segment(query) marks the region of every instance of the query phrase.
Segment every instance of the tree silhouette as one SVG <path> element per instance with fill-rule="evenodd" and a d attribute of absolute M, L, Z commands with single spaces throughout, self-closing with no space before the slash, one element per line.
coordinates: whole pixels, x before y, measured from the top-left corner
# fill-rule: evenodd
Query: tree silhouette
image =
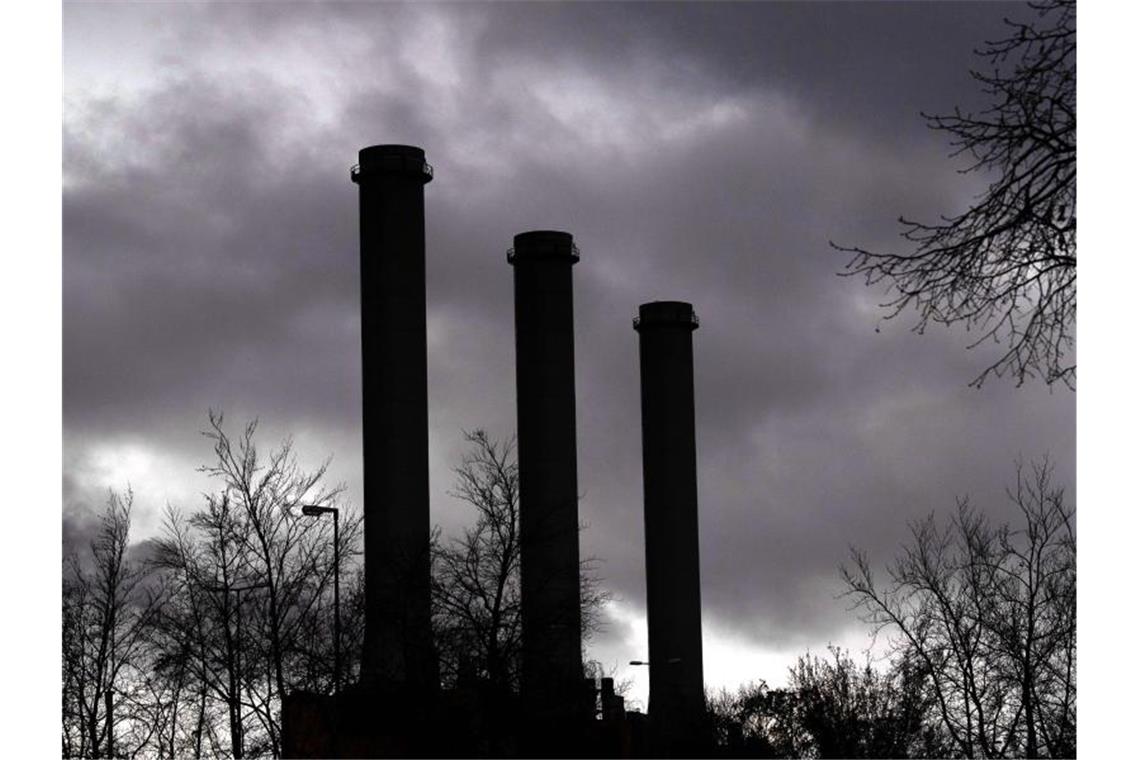
<path fill-rule="evenodd" d="M 512 441 L 494 441 L 482 429 L 463 434 L 470 448 L 455 471 L 456 479 L 452 494 L 475 509 L 475 521 L 458 537 L 445 545 L 437 538 L 433 553 L 433 581 L 434 621 L 442 675 L 447 683 L 455 683 L 461 676 L 483 679 L 501 693 L 517 691 L 521 650 L 521 621 L 518 465 Z M 582 634 L 584 640 L 601 626 L 601 610 L 609 596 L 593 573 L 593 560 L 585 559 L 580 574 Z"/>
<path fill-rule="evenodd" d="M 449 679 L 458 679 L 460 673 L 480 675 L 502 690 L 517 689 L 517 658 L 521 645 L 521 602 L 519 580 L 520 548 L 518 518 L 518 468 L 513 456 L 513 444 L 493 442 L 483 430 L 464 434 L 471 448 L 455 471 L 456 482 L 451 494 L 476 509 L 475 522 L 448 545 L 438 545 L 434 554 L 433 586 L 442 674 Z"/>
<path fill-rule="evenodd" d="M 878 584 L 865 553 L 852 550 L 853 566 L 842 569 L 848 593 L 869 623 L 890 634 L 896 657 L 918 666 L 928 685 L 938 721 L 956 752 L 964 757 L 1068 757 L 1076 752 L 1076 545 L 1072 510 L 1066 503 L 1063 490 L 1053 486 L 1048 460 L 1026 471 L 1019 464 L 1016 486 L 1008 493 L 1024 520 L 1019 528 L 993 525 L 964 499 L 959 501 L 957 518 L 948 526 L 939 526 L 932 516 L 911 526 L 911 541 L 888 568 L 889 586 Z"/>
<path fill-rule="evenodd" d="M 335 683 L 332 597 L 333 539 L 330 522 L 302 516 L 300 506 L 334 501 L 341 489 L 323 487 L 325 465 L 309 472 L 300 468 L 290 440 L 262 457 L 255 439 L 256 423 L 247 424 L 235 440 L 226 432 L 221 415 L 210 413 L 207 435 L 213 446 L 216 461 L 201 469 L 219 480 L 219 490 L 205 495 L 205 506 L 187 515 L 170 507 L 150 567 L 162 581 L 167 597 L 149 627 L 152 694 L 147 706 L 160 728 L 151 741 L 157 756 L 277 756 L 280 751 L 280 708 L 282 694 L 299 689 L 327 694 Z M 362 580 L 350 561 L 360 553 L 360 518 L 353 511 L 341 509 L 341 555 L 351 563 L 341 570 L 347 593 L 343 601 L 343 645 L 350 675 L 358 665 Z"/>
<path fill-rule="evenodd" d="M 788 686 L 772 690 L 763 681 L 744 686 L 735 695 L 724 692 L 709 697 L 708 704 L 721 754 L 736 757 L 818 757 L 822 758 L 933 757 L 943 755 L 941 746 L 925 724 L 928 698 L 914 669 L 904 661 L 892 663 L 883 672 L 873 668 L 869 660 L 860 667 L 846 651 L 829 646 L 829 658 L 803 654 L 789 670 Z"/>
<path fill-rule="evenodd" d="M 162 600 L 161 593 L 147 586 L 144 566 L 131 559 L 129 542 L 133 494 L 129 489 L 123 494 L 111 492 L 88 556 L 68 555 L 63 575 L 63 694 L 63 755 L 71 757 L 109 757 L 132 754 L 149 741 L 151 731 L 144 724 L 141 735 L 136 732 L 134 704 L 146 698 L 146 633 Z"/>
<path fill-rule="evenodd" d="M 130 544 L 131 492 L 112 493 L 90 552 L 67 557 L 62 580 L 62 754 L 66 757 L 147 756 L 160 757 L 279 757 L 281 696 L 291 691 L 330 694 L 335 684 L 332 596 L 333 552 L 331 522 L 303 516 L 299 507 L 337 499 L 340 487 L 324 487 L 325 465 L 311 471 L 301 468 L 289 439 L 267 454 L 259 453 L 256 421 L 229 435 L 220 414 L 210 414 L 206 435 L 212 445 L 215 461 L 200 470 L 216 477 L 218 486 L 196 511 L 184 511 L 168 505 L 159 537 L 140 544 Z M 501 731 L 509 734 L 519 658 L 517 465 L 511 447 L 479 432 L 466 436 L 472 447 L 458 469 L 455 493 L 476 507 L 475 520 L 453 544 L 435 547 L 436 635 L 442 642 L 444 685 L 454 686 L 463 669 L 502 696 Z M 364 576 L 360 563 L 362 536 L 360 515 L 341 507 L 343 684 L 358 679 L 364 622 Z M 583 619 L 593 629 L 606 594 L 584 566 Z"/>
<path fill-rule="evenodd" d="M 213 708 L 215 700 L 224 705 L 232 756 L 241 756 L 240 695 L 234 637 L 221 633 L 221 625 L 229 623 L 229 616 L 218 609 L 218 600 L 212 589 L 219 563 L 227 570 L 221 574 L 224 588 L 232 570 L 233 557 L 229 503 L 208 497 L 208 508 L 189 519 L 168 505 L 163 532 L 156 545 L 153 568 L 163 576 L 170 595 L 156 617 L 151 633 L 155 677 L 168 682 L 172 724 L 159 734 L 158 755 L 172 757 L 214 755 L 221 751 Z"/>
<path fill-rule="evenodd" d="M 221 481 L 221 500 L 229 502 L 238 529 L 228 531 L 239 558 L 233 570 L 232 587 L 216 587 L 224 617 L 239 615 L 246 611 L 246 634 L 259 644 L 249 655 L 265 664 L 264 690 L 250 689 L 252 707 L 277 754 L 280 740 L 279 700 L 290 689 L 315 686 L 305 676 L 311 665 L 304 639 L 317 612 L 324 621 L 332 618 L 327 599 L 332 586 L 332 534 L 330 522 L 303 517 L 299 509 L 306 504 L 326 505 L 335 501 L 344 488 L 323 486 L 328 461 L 311 471 L 301 469 L 289 439 L 262 459 L 255 442 L 257 422 L 248 423 L 235 441 L 224 430 L 222 414 L 209 414 L 210 427 L 204 434 L 214 444 L 215 462 L 200 469 Z M 359 517 L 346 518 L 341 529 L 342 555 L 351 556 L 360 531 Z M 231 598 L 231 591 L 259 584 L 264 592 Z M 222 579 L 223 567 L 215 578 Z"/>
<path fill-rule="evenodd" d="M 991 102 L 979 113 L 955 111 L 948 115 L 923 115 L 931 129 L 949 134 L 955 155 L 968 155 L 973 161 L 962 173 L 977 172 L 993 178 L 986 192 L 966 211 L 931 224 L 900 218 L 904 238 L 915 246 L 908 254 L 874 252 L 858 247 L 832 246 L 853 255 L 842 275 L 862 275 L 869 286 L 886 282 L 891 299 L 885 303 L 887 320 L 912 307 L 920 314 L 915 330 L 921 333 L 931 323 L 962 324 L 981 333 L 970 348 L 989 341 L 1005 345 L 1005 352 L 970 383 L 978 387 L 990 375 L 1012 375 L 1019 386 L 1033 376 L 1075 388 L 1076 368 L 1072 354 L 1076 306 L 1076 146 L 1075 0 L 1049 0 L 1030 4 L 1039 18 L 1032 24 L 1006 22 L 1012 34 L 977 51 L 988 69 L 971 73 Z"/>

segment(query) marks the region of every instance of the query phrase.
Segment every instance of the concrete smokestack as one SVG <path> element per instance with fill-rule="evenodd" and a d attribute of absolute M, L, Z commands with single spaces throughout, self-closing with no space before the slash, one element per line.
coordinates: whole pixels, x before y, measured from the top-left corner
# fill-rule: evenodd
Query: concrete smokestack
<path fill-rule="evenodd" d="M 642 436 L 650 683 L 649 712 L 656 753 L 688 755 L 699 750 L 705 713 L 702 650 L 692 335 L 699 323 L 689 303 L 664 301 L 642 304 L 634 324 L 640 338 Z"/>
<path fill-rule="evenodd" d="M 425 279 L 424 186 L 434 174 L 421 148 L 401 145 L 377 145 L 361 149 L 350 178 L 359 186 L 363 396 L 364 520 L 366 610 L 362 681 L 432 689 L 437 682 L 430 623 L 430 542 Z"/>
<path fill-rule="evenodd" d="M 555 231 L 532 231 L 516 235 L 508 260 L 514 268 L 521 563 L 522 661 L 521 686 L 524 702 L 535 712 L 544 713 L 552 719 L 571 713 L 582 688 L 577 491 L 572 267 L 579 259 L 571 234 Z"/>

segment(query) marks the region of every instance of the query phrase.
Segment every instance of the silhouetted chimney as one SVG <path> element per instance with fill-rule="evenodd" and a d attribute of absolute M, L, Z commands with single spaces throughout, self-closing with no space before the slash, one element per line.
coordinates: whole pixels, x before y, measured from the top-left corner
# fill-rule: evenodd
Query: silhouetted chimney
<path fill-rule="evenodd" d="M 689 303 L 664 301 L 642 304 L 634 326 L 640 337 L 640 354 L 645 532 L 650 681 L 649 708 L 652 735 L 656 738 L 654 751 L 666 754 L 689 754 L 698 747 L 705 710 L 703 681 L 692 335 L 699 323 Z"/>
<path fill-rule="evenodd" d="M 364 521 L 366 617 L 361 680 L 432 688 L 437 682 L 430 621 L 430 542 L 425 279 L 424 186 L 434 175 L 421 148 L 401 145 L 378 145 L 362 149 L 350 177 L 359 186 L 363 393 Z"/>
<path fill-rule="evenodd" d="M 532 231 L 516 235 L 508 259 L 514 268 L 521 563 L 522 661 L 521 686 L 524 702 L 533 710 L 552 716 L 574 713 L 582 677 L 580 620 L 573 309 L 571 268 L 580 258 L 570 234 L 556 231 Z"/>

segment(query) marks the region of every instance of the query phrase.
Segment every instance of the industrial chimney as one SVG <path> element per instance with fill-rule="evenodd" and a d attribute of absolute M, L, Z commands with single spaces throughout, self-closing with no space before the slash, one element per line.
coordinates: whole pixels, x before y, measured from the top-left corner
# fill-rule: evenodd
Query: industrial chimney
<path fill-rule="evenodd" d="M 430 689 L 437 684 L 430 620 L 430 543 L 425 279 L 424 186 L 434 175 L 421 148 L 401 145 L 377 145 L 362 149 L 350 177 L 359 187 L 363 402 L 365 593 L 365 635 L 362 668 L 362 682 Z"/>
<path fill-rule="evenodd" d="M 650 680 L 649 713 L 654 754 L 674 756 L 700 754 L 705 712 L 702 649 L 692 336 L 699 323 L 690 303 L 663 301 L 642 304 L 633 325 L 639 334 L 640 354 L 645 535 Z"/>
<path fill-rule="evenodd" d="M 540 726 L 572 715 L 582 688 L 578 531 L 572 267 L 579 259 L 578 251 L 569 232 L 533 231 L 516 235 L 508 259 L 514 269 L 521 564 L 522 661 L 521 692 L 534 721 Z"/>

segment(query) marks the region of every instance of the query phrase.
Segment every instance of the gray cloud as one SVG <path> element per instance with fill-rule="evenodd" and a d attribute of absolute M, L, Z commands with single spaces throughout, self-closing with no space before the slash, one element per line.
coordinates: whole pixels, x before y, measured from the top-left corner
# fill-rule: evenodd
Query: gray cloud
<path fill-rule="evenodd" d="M 952 508 L 955 494 L 969 493 L 998 518 L 1010 515 L 1002 493 L 1017 455 L 1054 454 L 1062 482 L 1073 482 L 1074 406 L 1071 394 L 989 383 L 979 391 L 965 387 L 985 361 L 984 348 L 966 352 L 967 336 L 942 330 L 915 337 L 905 323 L 878 325 L 877 294 L 834 273 L 844 263 L 827 241 L 896 247 L 898 214 L 929 218 L 967 204 L 979 181 L 955 175 L 945 146 L 915 114 L 976 101 L 968 75 L 972 47 L 1000 32 L 1001 4 L 810 4 L 639 5 L 629 4 L 406 6 L 385 4 L 176 6 L 158 15 L 141 6 L 67 6 L 68 85 L 65 120 L 64 297 L 65 508 L 93 499 L 115 477 L 133 477 L 142 509 L 158 514 L 163 499 L 191 502 L 203 485 L 192 470 L 210 454 L 198 431 L 208 406 L 265 419 L 267 438 L 293 432 L 304 455 L 336 454 L 333 472 L 360 501 L 356 198 L 346 172 L 360 146 L 382 141 L 423 144 L 438 176 L 427 188 L 433 519 L 451 529 L 466 515 L 446 494 L 466 428 L 509 436 L 515 422 L 511 278 L 503 253 L 515 232 L 548 226 L 573 231 L 584 255 L 575 270 L 583 552 L 598 557 L 608 586 L 635 609 L 644 594 L 636 337 L 629 323 L 638 303 L 663 297 L 691 300 L 703 320 L 696 341 L 704 603 L 708 619 L 759 647 L 782 649 L 824 643 L 854 622 L 836 599 L 836 566 L 854 543 L 885 560 L 905 536 L 907 520 Z M 123 73 L 99 57 L 129 19 L 146 30 L 153 69 Z M 617 622 L 604 647 L 632 634 Z M 121 463 L 126 450 L 144 464 Z"/>

